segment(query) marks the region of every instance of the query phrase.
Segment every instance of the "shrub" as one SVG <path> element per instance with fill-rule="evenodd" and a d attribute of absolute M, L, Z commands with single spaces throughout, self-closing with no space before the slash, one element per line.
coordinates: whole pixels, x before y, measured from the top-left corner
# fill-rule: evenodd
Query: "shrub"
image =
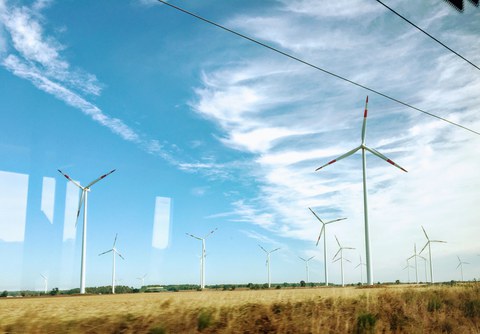
<path fill-rule="evenodd" d="M 357 334 L 370 333 L 374 333 L 375 331 L 375 327 L 377 319 L 378 318 L 374 315 L 370 313 L 363 313 L 357 316 L 357 323 L 356 332 Z"/>
<path fill-rule="evenodd" d="M 200 331 L 204 330 L 212 324 L 212 315 L 211 311 L 205 309 L 200 311 L 197 321 L 197 329 Z"/>
<path fill-rule="evenodd" d="M 480 300 L 476 299 L 478 300 L 470 300 L 465 302 L 464 307 L 464 313 L 466 317 L 473 318 L 480 317 Z"/>
<path fill-rule="evenodd" d="M 429 312 L 433 312 L 438 310 L 440 309 L 442 305 L 442 301 L 439 296 L 435 295 L 433 295 L 429 300 L 427 305 L 427 309 Z"/>

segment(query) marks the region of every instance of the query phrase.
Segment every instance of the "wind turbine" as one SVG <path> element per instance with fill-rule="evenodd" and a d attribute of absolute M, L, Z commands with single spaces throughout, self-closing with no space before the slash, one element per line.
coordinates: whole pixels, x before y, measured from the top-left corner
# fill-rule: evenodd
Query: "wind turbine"
<path fill-rule="evenodd" d="M 340 218 L 326 222 L 323 222 L 317 214 L 310 208 L 309 209 L 316 218 L 322 223 L 322 227 L 319 236 L 317 240 L 316 245 L 317 247 L 323 233 L 324 235 L 324 264 L 325 282 L 325 286 L 328 286 L 328 276 L 327 255 L 327 250 L 326 229 L 326 225 L 329 224 L 333 223 L 338 221 L 348 219 L 346 218 Z"/>
<path fill-rule="evenodd" d="M 215 229 L 211 231 L 202 238 L 196 236 L 192 234 L 186 233 L 186 235 L 187 235 L 201 241 L 202 243 L 201 266 L 200 281 L 200 288 L 203 289 L 205 288 L 205 259 L 206 255 L 205 244 L 205 240 L 219 228 L 215 228 Z"/>
<path fill-rule="evenodd" d="M 112 294 L 115 294 L 115 282 L 116 284 L 115 277 L 115 263 L 116 263 L 115 259 L 115 255 L 121 256 L 120 257 L 124 260 L 125 260 L 123 256 L 119 253 L 115 246 L 116 244 L 118 233 L 117 233 L 115 237 L 112 249 L 109 250 L 99 254 L 99 256 L 107 253 L 112 252 L 113 258 L 112 280 Z"/>
<path fill-rule="evenodd" d="M 409 285 L 410 283 L 410 268 L 415 268 L 409 264 L 409 260 L 408 259 L 406 260 L 407 264 L 402 270 L 403 270 L 407 269 L 408 281 Z"/>
<path fill-rule="evenodd" d="M 407 171 L 387 157 L 376 150 L 365 145 L 367 115 L 368 97 L 367 95 L 365 106 L 363 123 L 361 137 L 361 145 L 351 150 L 326 164 L 319 167 L 315 170 L 317 171 L 323 168 L 349 156 L 361 149 L 362 153 L 363 182 L 364 213 L 365 237 L 366 258 L 367 270 L 367 285 L 373 285 L 373 274 L 370 247 L 370 240 L 368 218 L 367 192 L 366 177 L 366 162 L 365 151 L 367 151 L 382 159 L 405 172 Z"/>
<path fill-rule="evenodd" d="M 141 277 L 137 278 L 137 279 L 142 281 L 142 288 L 144 286 L 145 276 L 146 278 L 147 274 L 145 274 Z"/>
<path fill-rule="evenodd" d="M 48 288 L 48 278 L 42 274 L 39 275 L 44 279 L 44 293 L 47 294 Z"/>
<path fill-rule="evenodd" d="M 306 282 L 308 285 L 309 281 L 309 269 L 308 262 L 314 258 L 316 256 L 313 256 L 307 259 L 305 259 L 301 257 L 298 257 L 305 262 L 306 268 L 306 274 L 307 280 Z"/>
<path fill-rule="evenodd" d="M 463 270 L 463 264 L 469 264 L 468 262 L 464 262 L 458 257 L 460 256 L 457 256 L 459 263 L 456 268 L 457 270 L 460 266 L 461 274 L 461 279 L 462 283 L 464 281 Z"/>
<path fill-rule="evenodd" d="M 343 250 L 348 249 L 354 249 L 356 248 L 348 247 L 342 247 L 337 237 L 335 235 L 335 238 L 339 247 L 339 249 L 333 258 L 334 261 L 333 262 L 339 261 L 340 260 L 341 265 L 341 269 L 342 287 L 344 287 L 345 286 L 344 281 L 344 277 L 343 260 L 345 260 L 348 262 L 352 262 L 347 259 L 344 259 L 343 256 Z M 340 254 L 340 258 L 336 259 L 336 258 L 338 254 Z"/>
<path fill-rule="evenodd" d="M 417 259 L 418 257 L 424 259 L 426 262 L 426 259 L 417 253 L 416 248 L 416 243 L 414 243 L 414 254 L 407 259 L 407 261 L 413 258 L 415 261 L 415 268 L 416 284 L 419 284 L 418 273 L 418 266 Z M 426 263 L 425 265 L 425 273 L 426 271 Z M 427 277 L 424 279 L 427 280 Z"/>
<path fill-rule="evenodd" d="M 75 227 L 77 226 L 79 216 L 82 205 L 83 205 L 83 223 L 82 246 L 81 267 L 80 286 L 80 293 L 85 294 L 86 257 L 86 250 L 87 228 L 87 214 L 88 194 L 90 187 L 115 171 L 115 169 L 103 175 L 91 182 L 85 187 L 81 186 L 78 182 L 73 180 L 69 176 L 58 169 L 59 172 L 67 178 L 71 182 L 81 189 L 82 193 L 80 199 L 77 212 L 77 216 L 76 220 Z"/>
<path fill-rule="evenodd" d="M 363 285 L 363 270 L 362 266 L 366 266 L 366 263 L 363 263 L 362 260 L 361 255 L 359 255 L 360 260 L 359 264 L 355 267 L 355 269 L 359 267 L 360 267 L 361 279 L 361 285 Z"/>
<path fill-rule="evenodd" d="M 268 288 L 272 287 L 271 286 L 271 282 L 270 265 L 270 254 L 280 249 L 281 248 L 277 248 L 273 250 L 269 251 L 268 251 L 260 245 L 257 245 L 266 253 L 267 257 L 266 264 L 267 268 L 268 284 Z"/>
<path fill-rule="evenodd" d="M 431 243 L 434 242 L 442 243 L 446 243 L 446 241 L 434 240 L 430 240 L 423 226 L 421 226 L 427 240 L 427 242 L 420 252 L 420 255 L 423 251 L 428 246 L 429 255 L 430 273 L 431 282 L 433 285 L 434 281 L 433 270 L 433 266 L 431 252 Z"/>

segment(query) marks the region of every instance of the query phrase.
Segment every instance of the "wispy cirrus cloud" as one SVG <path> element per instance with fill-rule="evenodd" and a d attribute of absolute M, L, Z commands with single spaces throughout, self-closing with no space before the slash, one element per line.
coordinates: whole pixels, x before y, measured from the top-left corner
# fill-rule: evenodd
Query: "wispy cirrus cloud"
<path fill-rule="evenodd" d="M 313 172 L 316 167 L 359 145 L 365 92 L 319 73 L 267 54 L 257 55 L 249 54 L 241 64 L 223 58 L 224 66 L 204 69 L 201 87 L 196 88 L 197 99 L 191 103 L 193 109 L 200 115 L 220 126 L 219 140 L 228 147 L 251 154 L 247 174 L 258 181 L 258 193 L 254 199 L 237 199 L 232 202 L 232 220 L 249 222 L 281 236 L 309 240 L 318 232 L 308 206 L 315 207 L 325 219 L 347 216 L 348 220 L 336 227 L 346 243 L 362 248 L 363 222 L 361 161 L 358 153 L 320 172 Z M 284 6 L 266 14 L 238 16 L 229 21 L 230 26 L 308 57 L 310 61 L 401 99 L 478 129 L 480 124 L 476 106 L 479 102 L 480 78 L 469 67 L 430 43 L 399 21 L 394 24 L 385 18 L 388 13 L 375 5 L 356 5 L 343 1 L 329 6 L 306 0 L 293 3 L 282 2 Z M 473 221 L 480 219 L 472 201 L 480 199 L 471 184 L 478 183 L 473 171 L 480 163 L 474 155 L 477 137 L 373 95 L 370 99 L 370 109 L 366 144 L 379 150 L 409 170 L 407 175 L 373 156 L 367 158 L 371 224 L 374 232 L 373 247 L 381 252 L 396 246 L 395 258 L 410 252 L 412 242 L 423 239 L 418 230 L 420 225 L 435 222 L 436 231 L 457 240 L 464 238 L 470 242 L 455 245 L 469 251 L 476 243 L 466 234 L 479 232 Z M 443 26 L 450 25 L 442 7 L 435 5 L 429 13 L 431 28 L 440 36 Z M 461 228 L 452 233 L 451 220 L 459 211 L 464 215 Z M 379 267 L 388 267 L 390 259 L 376 255 Z M 465 39 L 465 43 L 473 43 L 474 37 Z"/>

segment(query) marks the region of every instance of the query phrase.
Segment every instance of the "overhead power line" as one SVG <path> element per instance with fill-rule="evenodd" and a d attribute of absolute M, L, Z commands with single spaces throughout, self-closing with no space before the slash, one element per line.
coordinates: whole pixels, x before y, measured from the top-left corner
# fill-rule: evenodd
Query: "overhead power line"
<path fill-rule="evenodd" d="M 467 62 L 478 70 L 480 70 L 480 67 L 479 67 L 475 64 L 461 55 L 460 54 L 449 47 L 427 32 L 403 16 L 387 5 L 381 1 L 379 0 L 375 0 L 379 3 L 385 7 L 399 17 L 420 31 L 448 50 L 465 61 Z"/>
<path fill-rule="evenodd" d="M 402 101 L 376 90 L 339 75 L 299 58 L 279 49 L 233 30 L 182 8 L 162 0 L 157 0 L 160 2 L 170 7 L 196 18 L 207 23 L 245 39 L 296 61 L 315 69 L 354 85 L 362 88 L 412 109 L 450 124 L 468 131 L 480 136 L 480 132 L 474 130 L 455 122 L 421 109 Z"/>

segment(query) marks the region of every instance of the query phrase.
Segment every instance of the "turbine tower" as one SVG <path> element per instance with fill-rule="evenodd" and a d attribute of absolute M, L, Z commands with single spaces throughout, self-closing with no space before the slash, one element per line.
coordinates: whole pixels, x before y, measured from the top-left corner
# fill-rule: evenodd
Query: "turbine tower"
<path fill-rule="evenodd" d="M 276 248 L 276 249 L 269 251 L 268 251 L 260 245 L 257 245 L 266 253 L 267 257 L 266 263 L 267 269 L 268 287 L 269 289 L 271 286 L 271 282 L 270 265 L 270 254 L 280 249 L 281 248 Z"/>
<path fill-rule="evenodd" d="M 365 106 L 363 123 L 361 137 L 361 145 L 351 150 L 326 164 L 319 167 L 315 170 L 317 171 L 323 168 L 349 156 L 361 149 L 362 153 L 363 184 L 364 213 L 365 237 L 366 258 L 367 270 L 367 285 L 373 285 L 373 274 L 370 247 L 370 239 L 368 219 L 367 191 L 366 178 L 366 160 L 365 153 L 367 151 L 382 159 L 405 172 L 407 172 L 406 170 L 376 150 L 365 145 L 367 115 L 368 97 L 367 95 Z"/>
<path fill-rule="evenodd" d="M 44 279 L 44 293 L 47 294 L 48 288 L 48 278 L 42 274 L 39 275 Z"/>
<path fill-rule="evenodd" d="M 187 233 L 185 234 L 202 242 L 202 252 L 200 260 L 201 264 L 200 283 L 200 288 L 203 289 L 205 288 L 205 260 L 206 256 L 205 241 L 209 236 L 215 232 L 218 228 L 215 228 L 215 229 L 211 231 L 202 238 L 196 236 L 192 234 Z"/>
<path fill-rule="evenodd" d="M 333 258 L 334 262 L 340 261 L 341 265 L 341 271 L 342 287 L 344 287 L 345 286 L 344 281 L 344 275 L 343 260 L 345 260 L 348 262 L 352 262 L 347 259 L 344 259 L 343 256 L 343 250 L 348 249 L 354 249 L 356 248 L 348 247 L 342 247 L 337 237 L 335 235 L 335 238 L 339 247 L 339 249 Z M 340 256 L 337 260 L 336 258 L 339 253 L 340 255 Z"/>
<path fill-rule="evenodd" d="M 463 264 L 469 264 L 468 262 L 464 262 L 458 257 L 460 256 L 457 256 L 459 263 L 460 264 L 458 264 L 456 269 L 460 268 L 461 274 L 461 279 L 462 283 L 464 281 L 463 270 Z"/>
<path fill-rule="evenodd" d="M 309 209 L 316 218 L 322 223 L 322 227 L 319 236 L 317 240 L 316 245 L 317 247 L 323 233 L 324 235 L 324 266 L 325 282 L 325 286 L 328 286 L 328 276 L 327 255 L 327 250 L 326 229 L 326 225 L 329 224 L 339 221 L 347 219 L 348 218 L 340 218 L 326 222 L 323 222 L 317 214 L 310 208 Z"/>
<path fill-rule="evenodd" d="M 309 267 L 308 262 L 314 258 L 316 256 L 313 256 L 307 259 L 305 259 L 301 257 L 298 257 L 305 262 L 306 268 L 306 275 L 307 279 L 306 282 L 308 285 L 309 281 Z"/>
<path fill-rule="evenodd" d="M 362 266 L 366 266 L 366 263 L 363 263 L 362 260 L 361 255 L 359 255 L 360 262 L 359 263 L 355 268 L 355 269 L 359 267 L 360 267 L 361 279 L 360 283 L 361 283 L 362 286 L 363 284 L 363 270 Z"/>
<path fill-rule="evenodd" d="M 434 283 L 433 268 L 432 258 L 431 251 L 431 243 L 433 242 L 442 243 L 446 243 L 446 241 L 434 240 L 430 240 L 423 226 L 421 226 L 427 240 L 427 242 L 420 252 L 420 254 L 424 251 L 427 246 L 428 246 L 429 255 L 430 273 L 431 282 L 432 284 Z"/>
<path fill-rule="evenodd" d="M 107 253 L 112 252 L 113 258 L 112 278 L 112 294 L 115 294 L 115 282 L 116 284 L 115 277 L 115 268 L 116 270 L 115 261 L 116 263 L 115 258 L 116 255 L 120 256 L 123 260 L 125 260 L 123 256 L 119 253 L 115 246 L 116 244 L 118 233 L 117 233 L 115 237 L 112 249 L 109 250 L 99 254 L 99 256 Z"/>
<path fill-rule="evenodd" d="M 80 285 L 80 293 L 85 295 L 86 265 L 86 251 L 87 229 L 87 216 L 88 194 L 89 190 L 90 192 L 90 187 L 115 171 L 115 169 L 103 175 L 91 182 L 85 187 L 81 186 L 80 184 L 69 177 L 69 176 L 58 169 L 59 172 L 68 180 L 77 186 L 82 191 L 78 207 L 76 220 L 75 227 L 77 226 L 78 220 L 80 213 L 82 205 L 83 205 L 83 223 L 82 246 L 81 266 Z"/>

